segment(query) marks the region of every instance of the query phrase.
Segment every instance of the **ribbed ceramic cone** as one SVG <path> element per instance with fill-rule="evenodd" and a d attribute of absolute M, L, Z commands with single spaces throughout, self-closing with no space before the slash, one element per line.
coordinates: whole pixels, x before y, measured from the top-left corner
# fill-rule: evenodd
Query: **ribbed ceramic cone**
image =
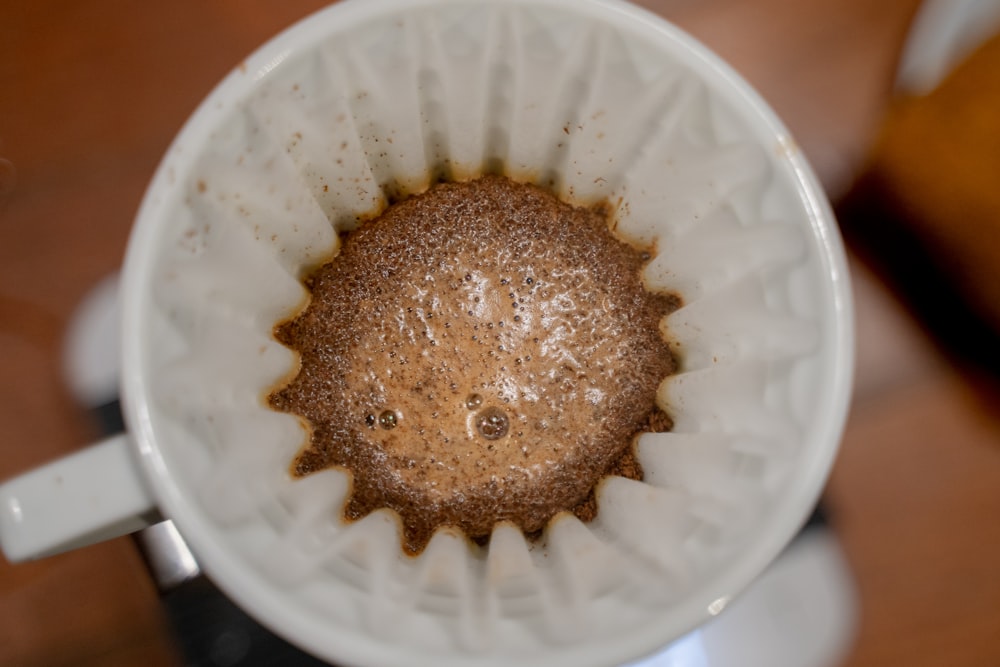
<path fill-rule="evenodd" d="M 838 360 L 830 330 L 835 311 L 821 217 L 806 199 L 793 145 L 751 107 L 714 60 L 705 60 L 679 32 L 611 2 L 346 3 L 318 18 L 326 27 L 287 35 L 233 74 L 202 109 L 201 132 L 183 135 L 167 158 L 151 193 L 162 225 L 148 296 L 144 363 L 154 389 L 150 412 L 160 456 L 188 502 L 203 514 L 221 550 L 245 565 L 261 586 L 281 592 L 293 639 L 332 658 L 403 664 L 597 664 L 638 655 L 684 631 L 730 580 L 781 503 L 789 502 L 799 470 L 829 445 L 814 433 L 830 411 L 828 379 Z M 339 232 L 381 209 L 389 199 L 425 189 L 433 178 L 464 179 L 498 167 L 515 179 L 540 183 L 574 204 L 609 200 L 618 233 L 658 248 L 644 276 L 650 286 L 680 292 L 686 304 L 662 324 L 680 353 L 682 372 L 664 382 L 658 397 L 677 423 L 673 433 L 642 435 L 638 449 L 646 481 L 609 478 L 600 487 L 598 517 L 589 524 L 561 515 L 538 543 L 527 541 L 513 525 L 499 525 L 487 549 L 441 531 L 418 558 L 402 555 L 396 518 L 386 510 L 349 525 L 339 519 L 350 486 L 345 473 L 331 469 L 297 481 L 287 470 L 305 435 L 297 419 L 266 408 L 266 392 L 295 369 L 296 356 L 272 339 L 272 327 L 304 303 L 303 275 L 336 252 Z M 345 636 L 342 654 L 323 648 L 323 633 Z"/>

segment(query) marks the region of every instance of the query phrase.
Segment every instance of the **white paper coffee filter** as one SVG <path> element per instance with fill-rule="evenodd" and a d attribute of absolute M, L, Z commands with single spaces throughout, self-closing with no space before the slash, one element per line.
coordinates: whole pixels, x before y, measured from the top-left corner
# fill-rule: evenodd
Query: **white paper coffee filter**
<path fill-rule="evenodd" d="M 133 426 L 148 434 L 147 464 L 170 476 L 152 479 L 166 513 L 175 519 L 211 576 L 264 623 L 309 650 L 342 664 L 612 664 L 648 653 L 714 613 L 780 550 L 814 502 L 839 438 L 850 378 L 850 314 L 842 253 L 828 209 L 787 133 L 734 75 L 679 31 L 636 9 L 612 1 L 400 2 L 341 2 L 284 34 L 247 60 L 215 90 L 174 143 L 148 193 L 130 253 L 126 280 L 141 285 L 133 317 L 142 330 L 133 347 L 151 396 L 130 411 Z M 420 557 L 403 556 L 395 516 L 384 510 L 348 525 L 339 518 L 350 487 L 345 473 L 331 469 L 296 481 L 287 470 L 306 433 L 297 418 L 268 409 L 266 393 L 296 370 L 296 356 L 272 339 L 272 326 L 299 309 L 308 297 L 299 279 L 336 252 L 339 231 L 353 227 L 396 197 L 425 189 L 434 177 L 468 178 L 498 166 L 516 179 L 536 182 L 579 204 L 610 201 L 619 233 L 658 247 L 645 275 L 650 286 L 678 291 L 686 304 L 663 323 L 681 358 L 682 371 L 662 384 L 659 399 L 676 421 L 673 433 L 642 435 L 638 450 L 646 481 L 610 478 L 600 486 L 598 518 L 586 525 L 572 516 L 555 520 L 540 543 L 529 543 L 513 525 L 498 526 L 488 548 L 472 547 L 456 534 L 440 531 Z"/>

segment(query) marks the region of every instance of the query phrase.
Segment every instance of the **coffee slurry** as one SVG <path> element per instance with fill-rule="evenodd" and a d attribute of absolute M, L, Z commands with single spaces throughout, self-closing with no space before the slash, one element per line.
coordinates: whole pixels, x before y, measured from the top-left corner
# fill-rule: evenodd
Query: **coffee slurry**
<path fill-rule="evenodd" d="M 540 188 L 488 175 L 470 182 L 441 184 L 397 204 L 345 236 L 339 254 L 307 280 L 312 300 L 302 313 L 275 328 L 276 339 L 301 354 L 299 373 L 268 399 L 275 409 L 300 415 L 312 425 L 311 440 L 292 464 L 296 476 L 338 465 L 351 472 L 354 481 L 344 516 L 354 520 L 382 507 L 397 511 L 402 519 L 406 551 L 419 553 L 437 528 L 452 525 L 474 539 L 485 539 L 498 521 L 511 521 L 528 534 L 540 530 L 560 511 L 574 511 L 585 520 L 594 513 L 593 488 L 607 473 L 642 477 L 633 453 L 634 438 L 642 431 L 668 429 L 671 421 L 654 403 L 658 385 L 675 370 L 674 358 L 660 331 L 660 320 L 679 305 L 678 297 L 646 291 L 639 276 L 650 255 L 614 238 L 601 211 L 569 206 Z"/>

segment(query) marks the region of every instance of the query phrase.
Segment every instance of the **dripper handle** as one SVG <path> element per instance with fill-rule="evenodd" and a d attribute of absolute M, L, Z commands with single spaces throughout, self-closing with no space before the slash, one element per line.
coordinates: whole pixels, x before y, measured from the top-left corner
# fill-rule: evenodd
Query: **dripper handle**
<path fill-rule="evenodd" d="M 119 434 L 0 484 L 0 548 L 11 563 L 41 558 L 116 537 L 139 530 L 158 520 L 155 501 L 135 462 L 128 434 Z"/>

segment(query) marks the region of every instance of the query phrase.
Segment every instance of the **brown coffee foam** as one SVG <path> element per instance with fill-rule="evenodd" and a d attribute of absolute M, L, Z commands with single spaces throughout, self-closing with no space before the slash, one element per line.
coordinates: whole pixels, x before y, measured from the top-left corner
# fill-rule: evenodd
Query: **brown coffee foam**
<path fill-rule="evenodd" d="M 675 296 L 650 294 L 643 288 L 639 273 L 650 255 L 612 237 L 605 216 L 595 209 L 572 208 L 540 189 L 491 175 L 471 182 L 442 184 L 392 207 L 348 236 L 338 256 L 309 279 L 313 299 L 303 314 L 275 330 L 280 341 L 301 353 L 301 371 L 288 385 L 270 396 L 273 407 L 304 416 L 313 427 L 310 443 L 293 466 L 299 476 L 330 466 L 344 466 L 355 479 L 346 515 L 355 519 L 384 506 L 401 514 L 408 550 L 419 552 L 437 527 L 453 524 L 473 538 L 487 536 L 497 522 L 509 519 L 528 533 L 540 530 L 559 511 L 593 505 L 593 489 L 601 477 L 616 468 L 639 470 L 622 462 L 636 433 L 657 422 L 656 389 L 675 368 L 671 352 L 659 332 L 659 320 L 679 304 Z M 485 411 L 503 412 L 507 432 L 494 440 L 483 436 L 476 424 Z"/>

